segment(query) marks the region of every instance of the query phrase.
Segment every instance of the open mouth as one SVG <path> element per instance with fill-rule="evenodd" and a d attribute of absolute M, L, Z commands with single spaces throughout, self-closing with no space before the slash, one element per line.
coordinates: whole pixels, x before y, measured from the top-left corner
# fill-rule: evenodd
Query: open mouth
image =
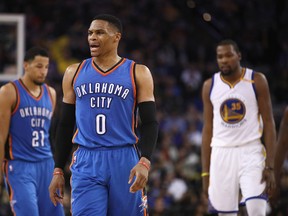
<path fill-rule="evenodd" d="M 91 51 L 95 51 L 101 46 L 97 45 L 90 45 L 90 49 Z"/>

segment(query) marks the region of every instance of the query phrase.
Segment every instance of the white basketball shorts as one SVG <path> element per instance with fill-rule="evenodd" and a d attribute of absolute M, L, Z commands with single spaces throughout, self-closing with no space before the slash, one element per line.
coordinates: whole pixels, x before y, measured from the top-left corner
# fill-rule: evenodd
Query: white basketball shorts
<path fill-rule="evenodd" d="M 209 199 L 213 208 L 218 212 L 237 212 L 239 203 L 239 192 L 242 196 L 242 200 L 257 198 L 260 198 L 265 188 L 265 183 L 261 183 L 262 174 L 265 164 L 266 153 L 263 145 L 257 141 L 257 142 L 237 147 L 212 147 L 210 167 Z"/>

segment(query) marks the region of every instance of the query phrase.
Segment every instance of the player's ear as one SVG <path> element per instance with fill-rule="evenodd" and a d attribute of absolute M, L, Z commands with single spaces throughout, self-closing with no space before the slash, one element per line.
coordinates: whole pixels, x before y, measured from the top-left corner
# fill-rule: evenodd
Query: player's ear
<path fill-rule="evenodd" d="M 240 51 L 238 54 L 239 61 L 240 60 L 242 59 L 242 55 Z"/>
<path fill-rule="evenodd" d="M 25 72 L 27 68 L 29 66 L 29 62 L 28 61 L 24 61 L 23 66 Z"/>
<path fill-rule="evenodd" d="M 120 41 L 121 37 L 122 36 L 120 32 L 116 32 L 118 33 L 115 33 L 115 41 L 118 42 Z"/>

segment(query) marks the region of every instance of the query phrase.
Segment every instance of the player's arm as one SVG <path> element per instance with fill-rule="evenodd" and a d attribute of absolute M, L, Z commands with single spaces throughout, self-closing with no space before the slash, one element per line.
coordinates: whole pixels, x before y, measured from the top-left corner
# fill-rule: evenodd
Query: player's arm
<path fill-rule="evenodd" d="M 72 149 L 72 140 L 75 122 L 75 95 L 72 82 L 75 74 L 78 68 L 79 64 L 73 64 L 67 68 L 64 74 L 62 82 L 63 98 L 60 111 L 59 122 L 56 135 L 55 158 L 55 169 L 59 169 L 63 170 L 66 164 Z"/>
<path fill-rule="evenodd" d="M 263 127 L 264 142 L 266 149 L 266 165 L 265 169 L 263 173 L 263 178 L 266 182 L 266 186 L 267 190 L 269 190 L 275 187 L 274 168 L 274 158 L 276 139 L 276 131 L 272 108 L 268 83 L 264 74 L 260 73 L 255 73 L 254 78 L 256 90 L 259 109 L 263 122 L 264 128 Z"/>
<path fill-rule="evenodd" d="M 4 148 L 8 135 L 12 110 L 15 106 L 16 102 L 16 91 L 14 87 L 11 83 L 8 83 L 0 88 L 0 139 L 0 163 L 1 165 L 4 159 Z M 2 181 L 2 170 L 0 173 L 0 184 Z"/>
<path fill-rule="evenodd" d="M 53 177 L 49 187 L 50 199 L 56 207 L 58 201 L 62 203 L 62 201 L 64 194 L 64 189 L 65 183 L 63 170 L 66 164 L 72 149 L 72 138 L 74 129 L 75 121 L 75 95 L 72 84 L 74 76 L 78 68 L 79 64 L 73 64 L 67 68 L 64 74 L 62 82 L 63 96 L 63 102 L 61 106 L 60 116 L 59 123 L 57 130 L 55 142 L 55 153 L 54 157 L 55 163 L 55 167 Z"/>
<path fill-rule="evenodd" d="M 148 178 L 148 173 L 150 166 L 150 160 L 154 149 L 156 145 L 158 134 L 158 123 L 156 117 L 156 108 L 154 94 L 154 85 L 152 76 L 150 70 L 144 65 L 140 65 L 136 64 L 135 69 L 135 73 L 137 92 L 137 101 L 139 109 L 139 115 L 141 120 L 140 139 L 138 145 L 141 152 L 141 157 L 139 163 L 132 170 L 129 178 L 129 182 L 131 182 L 134 175 L 136 175 L 136 179 L 129 191 L 134 192 L 142 188 L 146 185 Z"/>
<path fill-rule="evenodd" d="M 51 148 L 52 153 L 54 154 L 54 146 L 53 142 L 54 143 L 53 139 L 54 137 L 55 127 L 56 119 L 55 121 L 55 116 L 54 112 L 55 114 L 56 100 L 57 96 L 56 92 L 54 88 L 50 86 L 48 86 L 48 89 L 51 96 L 52 105 L 53 115 L 51 120 L 51 124 L 49 130 L 49 136 Z"/>
<path fill-rule="evenodd" d="M 154 94 L 154 85 L 152 76 L 150 70 L 146 66 L 142 65 L 136 65 L 136 75 L 137 97 L 137 101 L 139 109 L 139 113 L 142 125 L 141 126 L 141 133 L 139 145 L 142 155 L 146 159 L 150 160 L 151 156 L 156 144 L 158 133 L 158 123 L 156 117 L 156 108 Z"/>
<path fill-rule="evenodd" d="M 267 155 L 266 162 L 266 166 L 273 168 L 274 168 L 274 150 L 276 142 L 276 133 L 275 124 L 273 116 L 272 105 L 270 97 L 269 88 L 268 83 L 265 77 L 262 73 L 255 73 L 255 79 L 254 77 L 255 82 L 258 104 L 260 113 L 263 121 L 264 129 L 264 142 L 266 147 Z"/>
<path fill-rule="evenodd" d="M 285 158 L 286 154 L 287 156 L 288 146 L 288 106 L 287 106 L 284 112 L 281 122 L 279 130 L 277 143 L 275 155 L 275 160 L 274 164 L 275 168 L 275 174 L 276 182 L 279 186 L 280 183 L 280 179 L 281 171 Z"/>
<path fill-rule="evenodd" d="M 56 101 L 57 95 L 56 91 L 53 87 L 49 86 L 49 91 L 51 95 L 53 109 L 53 113 L 54 112 L 56 104 Z"/>
<path fill-rule="evenodd" d="M 201 151 L 202 173 L 202 183 L 203 191 L 206 195 L 207 196 L 208 195 L 209 173 L 210 166 L 211 144 L 212 135 L 213 113 L 213 107 L 210 98 L 210 91 L 212 83 L 212 79 L 209 79 L 204 82 L 202 89 L 202 98 L 204 110 L 203 111 L 203 119 L 202 140 Z"/>

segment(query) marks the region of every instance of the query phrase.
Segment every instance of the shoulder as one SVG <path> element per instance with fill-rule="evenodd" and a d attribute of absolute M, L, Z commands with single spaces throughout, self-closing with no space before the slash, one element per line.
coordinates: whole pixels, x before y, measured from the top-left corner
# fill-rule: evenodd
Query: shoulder
<path fill-rule="evenodd" d="M 81 63 L 76 63 L 71 65 L 70 65 L 66 68 L 65 75 L 68 76 L 74 76 Z"/>
<path fill-rule="evenodd" d="M 72 83 L 72 81 L 76 73 L 79 69 L 78 68 L 80 67 L 81 63 L 77 63 L 70 65 L 67 67 L 63 77 L 63 83 L 70 82 L 68 83 Z"/>
<path fill-rule="evenodd" d="M 152 75 L 149 69 L 146 65 L 140 64 L 136 64 L 135 66 L 135 70 L 136 80 L 139 81 L 150 79 L 152 79 Z"/>
<path fill-rule="evenodd" d="M 10 82 L 6 84 L 1 87 L 0 90 L 1 97 L 5 97 L 8 98 L 12 95 L 16 95 L 16 90 L 14 85 Z"/>
<path fill-rule="evenodd" d="M 56 97 L 56 90 L 52 87 L 48 85 L 47 86 L 47 87 L 52 97 Z"/>
<path fill-rule="evenodd" d="M 202 89 L 202 97 L 204 103 L 206 99 L 207 100 L 208 100 L 210 93 L 210 92 L 212 85 L 212 78 L 208 78 L 210 79 L 206 79 L 203 84 Z"/>
<path fill-rule="evenodd" d="M 149 68 L 145 65 L 141 64 L 137 64 L 137 62 L 135 65 L 135 69 L 137 73 L 150 73 L 150 72 Z"/>
<path fill-rule="evenodd" d="M 256 87 L 256 89 L 261 91 L 262 90 L 266 88 L 268 88 L 268 83 L 265 75 L 261 72 L 254 72 L 254 83 Z"/>
<path fill-rule="evenodd" d="M 17 95 L 16 97 L 17 93 L 14 85 L 10 82 L 11 83 L 8 83 L 4 85 L 0 88 L 0 98 L 1 104 L 3 101 L 6 105 L 6 103 L 9 104 L 13 105 L 16 101 Z"/>
<path fill-rule="evenodd" d="M 203 84 L 203 90 L 206 89 L 210 89 L 212 85 L 212 78 L 208 78 L 210 79 L 206 79 Z"/>
<path fill-rule="evenodd" d="M 266 82 L 267 80 L 266 81 L 266 76 L 261 72 L 254 72 L 254 81 L 257 82 Z"/>

